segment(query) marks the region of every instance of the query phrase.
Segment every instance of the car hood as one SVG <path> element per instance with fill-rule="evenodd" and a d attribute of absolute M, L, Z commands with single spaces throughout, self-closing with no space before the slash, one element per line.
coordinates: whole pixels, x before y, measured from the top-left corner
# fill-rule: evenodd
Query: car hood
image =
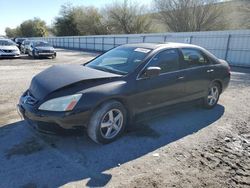
<path fill-rule="evenodd" d="M 0 44 L 0 50 L 18 50 L 17 46 L 1 46 Z"/>
<path fill-rule="evenodd" d="M 36 49 L 41 50 L 49 50 L 53 51 L 55 49 L 52 47 L 45 47 L 45 46 L 43 47 L 39 46 L 41 47 L 37 46 L 39 47 L 35 47 Z"/>
<path fill-rule="evenodd" d="M 93 80 L 107 78 L 117 77 L 121 77 L 121 75 L 119 75 L 102 71 L 101 71 L 80 65 L 57 65 L 49 68 L 36 75 L 32 80 L 31 83 L 29 90 L 34 97 L 39 100 L 44 98 L 45 97 L 49 94 L 64 87 L 77 83 L 88 80 Z"/>

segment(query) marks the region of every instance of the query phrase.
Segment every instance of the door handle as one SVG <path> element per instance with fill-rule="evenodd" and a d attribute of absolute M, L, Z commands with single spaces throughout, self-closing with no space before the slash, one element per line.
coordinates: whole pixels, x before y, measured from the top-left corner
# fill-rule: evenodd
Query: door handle
<path fill-rule="evenodd" d="M 206 73 L 214 72 L 214 69 L 210 69 L 206 71 L 208 72 Z"/>
<path fill-rule="evenodd" d="M 180 80 L 184 79 L 184 76 L 180 76 L 176 79 Z"/>

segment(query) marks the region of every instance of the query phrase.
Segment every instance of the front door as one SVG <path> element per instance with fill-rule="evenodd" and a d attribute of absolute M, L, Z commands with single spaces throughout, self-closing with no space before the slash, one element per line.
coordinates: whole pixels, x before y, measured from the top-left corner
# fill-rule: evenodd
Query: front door
<path fill-rule="evenodd" d="M 182 70 L 179 70 L 179 51 L 176 49 L 168 49 L 158 53 L 158 54 L 153 57 L 145 68 L 152 66 L 161 68 L 161 71 L 159 75 L 154 77 L 149 78 L 144 76 L 143 71 L 136 81 L 137 93 L 134 99 L 135 104 L 133 105 L 137 108 L 136 111 L 141 112 L 154 108 L 159 107 L 177 102 L 183 97 L 184 89 L 184 85 L 185 79 L 182 74 Z"/>

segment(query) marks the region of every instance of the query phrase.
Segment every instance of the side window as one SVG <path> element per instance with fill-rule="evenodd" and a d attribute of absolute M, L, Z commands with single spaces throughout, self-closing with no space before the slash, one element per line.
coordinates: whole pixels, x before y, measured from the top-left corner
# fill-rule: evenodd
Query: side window
<path fill-rule="evenodd" d="M 184 63 L 183 61 L 184 67 L 193 67 L 205 65 L 209 64 L 209 60 L 208 59 L 201 51 L 197 49 L 188 48 L 185 48 L 181 49 L 183 56 Z"/>
<path fill-rule="evenodd" d="M 178 70 L 179 68 L 179 54 L 177 50 L 175 49 L 170 49 L 158 53 L 153 59 L 151 59 L 149 66 L 156 66 L 161 68 L 161 73 L 165 73 Z"/>

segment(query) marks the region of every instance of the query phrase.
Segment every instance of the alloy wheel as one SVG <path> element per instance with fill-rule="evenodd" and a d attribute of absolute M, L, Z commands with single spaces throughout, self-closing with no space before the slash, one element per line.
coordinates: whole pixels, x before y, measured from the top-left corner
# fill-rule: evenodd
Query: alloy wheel
<path fill-rule="evenodd" d="M 120 131 L 122 127 L 123 123 L 123 116 L 122 112 L 118 109 L 111 109 L 104 115 L 102 120 L 101 123 L 100 127 L 100 131 L 103 137 L 107 139 L 111 139 L 115 137 Z"/>
<path fill-rule="evenodd" d="M 217 86 L 213 86 L 209 89 L 209 93 L 207 98 L 208 102 L 209 105 L 212 106 L 217 102 L 219 95 L 219 90 Z"/>

